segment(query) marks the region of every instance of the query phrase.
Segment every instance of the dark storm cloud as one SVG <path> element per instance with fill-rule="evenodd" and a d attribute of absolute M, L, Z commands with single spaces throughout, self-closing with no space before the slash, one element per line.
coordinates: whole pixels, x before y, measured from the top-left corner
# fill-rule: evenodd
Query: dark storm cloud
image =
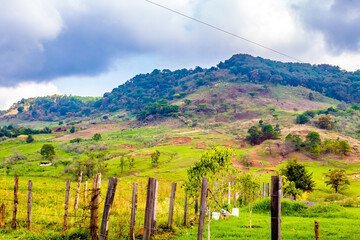
<path fill-rule="evenodd" d="M 344 51 L 354 51 L 358 52 L 360 49 L 360 1 L 354 0 L 334 0 L 333 2 L 327 1 L 307 1 L 294 7 L 305 27 L 311 30 L 317 31 L 323 34 L 328 47 L 333 53 L 338 54 Z"/>

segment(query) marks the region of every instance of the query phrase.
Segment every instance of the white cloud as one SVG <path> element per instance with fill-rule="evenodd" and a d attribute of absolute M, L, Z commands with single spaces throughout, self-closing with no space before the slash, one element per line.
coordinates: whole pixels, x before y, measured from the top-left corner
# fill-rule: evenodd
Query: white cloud
<path fill-rule="evenodd" d="M 5 110 L 9 108 L 14 103 L 21 100 L 23 98 L 27 98 L 34 97 L 51 95 L 56 94 L 60 94 L 60 92 L 57 88 L 53 83 L 42 83 L 29 82 L 25 83 L 21 83 L 14 87 L 0 87 L 0 108 L 1 110 Z"/>

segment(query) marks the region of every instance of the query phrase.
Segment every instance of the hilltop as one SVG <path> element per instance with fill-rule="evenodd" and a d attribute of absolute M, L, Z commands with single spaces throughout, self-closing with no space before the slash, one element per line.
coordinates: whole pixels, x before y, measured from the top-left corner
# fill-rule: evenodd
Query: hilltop
<path fill-rule="evenodd" d="M 1 118 L 7 120 L 17 118 L 15 122 L 19 120 L 32 121 L 45 121 L 50 122 L 62 120 L 71 120 L 84 118 L 88 119 L 106 114 L 110 115 L 121 112 L 121 116 L 127 115 L 132 118 L 146 107 L 160 99 L 166 100 L 171 104 L 187 98 L 204 87 L 210 89 L 220 85 L 231 84 L 235 86 L 233 93 L 229 93 L 232 97 L 236 97 L 236 88 L 240 85 L 249 83 L 267 87 L 278 86 L 287 86 L 307 88 L 315 93 L 304 97 L 316 100 L 324 96 L 348 103 L 359 103 L 360 71 L 352 72 L 347 72 L 335 66 L 327 65 L 314 65 L 299 63 L 284 63 L 243 54 L 233 56 L 228 60 L 208 69 L 197 67 L 193 69 L 184 69 L 172 71 L 167 69 L 161 70 L 156 69 L 150 73 L 138 75 L 99 98 L 86 98 L 70 96 L 52 96 L 28 99 L 24 99 L 14 104 L 9 110 L 2 113 Z M 256 88 L 260 94 L 268 94 L 269 90 Z M 252 89 L 244 89 L 247 91 Z"/>

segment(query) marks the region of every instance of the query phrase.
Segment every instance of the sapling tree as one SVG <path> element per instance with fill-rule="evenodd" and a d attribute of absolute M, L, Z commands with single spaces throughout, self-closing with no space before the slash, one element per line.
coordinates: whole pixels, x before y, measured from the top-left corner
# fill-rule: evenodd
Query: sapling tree
<path fill-rule="evenodd" d="M 244 197 L 246 197 L 247 202 L 249 207 L 249 227 L 252 228 L 252 214 L 253 206 L 254 202 L 258 195 L 260 187 L 260 182 L 258 178 L 253 176 L 249 173 L 245 173 L 247 174 L 243 174 L 238 177 L 238 180 L 241 184 L 241 191 Z"/>
<path fill-rule="evenodd" d="M 332 169 L 334 170 L 329 170 L 329 173 L 325 174 L 325 176 L 327 179 L 325 182 L 327 186 L 330 185 L 330 188 L 334 189 L 336 194 L 337 193 L 340 192 L 340 191 L 345 189 L 347 186 L 345 185 L 350 185 L 350 182 L 346 175 L 346 170 L 344 169 Z"/>
<path fill-rule="evenodd" d="M 135 158 L 130 154 L 128 154 L 127 157 L 127 159 L 129 167 L 129 172 L 134 168 L 135 164 Z"/>
<path fill-rule="evenodd" d="M 210 151 L 206 151 L 200 156 L 200 160 L 197 162 L 187 170 L 187 175 L 188 179 L 183 185 L 184 188 L 189 197 L 198 198 L 201 187 L 201 182 L 203 177 L 208 177 L 212 183 L 208 185 L 213 186 L 213 181 L 218 180 L 227 175 L 232 164 L 231 161 L 231 157 L 232 151 L 228 148 L 213 147 Z"/>

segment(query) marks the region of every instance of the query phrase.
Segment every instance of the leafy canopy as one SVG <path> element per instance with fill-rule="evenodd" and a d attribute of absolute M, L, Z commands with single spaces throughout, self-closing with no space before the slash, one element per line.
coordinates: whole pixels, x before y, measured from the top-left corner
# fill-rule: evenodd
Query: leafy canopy
<path fill-rule="evenodd" d="M 350 182 L 346 175 L 346 170 L 344 169 L 332 169 L 334 170 L 329 170 L 329 173 L 325 174 L 325 176 L 327 179 L 325 182 L 327 186 L 330 185 L 330 188 L 335 190 L 336 194 L 337 193 L 343 190 L 348 186 L 345 185 L 350 185 Z"/>
<path fill-rule="evenodd" d="M 302 190 L 303 191 L 311 191 L 314 189 L 315 185 L 314 181 L 312 179 L 312 173 L 309 173 L 308 171 L 302 163 L 300 163 L 295 159 L 291 159 L 286 163 L 288 164 L 284 167 L 280 169 L 280 175 L 285 176 L 287 180 L 295 183 L 295 187 Z"/>
<path fill-rule="evenodd" d="M 232 151 L 228 148 L 215 147 L 210 150 L 203 153 L 200 157 L 200 161 L 197 162 L 187 170 L 187 175 L 188 179 L 183 185 L 187 194 L 191 197 L 197 198 L 200 191 L 202 179 L 203 177 L 207 177 L 211 180 L 217 180 L 223 176 L 226 176 L 232 163 L 231 162 L 231 157 Z"/>

